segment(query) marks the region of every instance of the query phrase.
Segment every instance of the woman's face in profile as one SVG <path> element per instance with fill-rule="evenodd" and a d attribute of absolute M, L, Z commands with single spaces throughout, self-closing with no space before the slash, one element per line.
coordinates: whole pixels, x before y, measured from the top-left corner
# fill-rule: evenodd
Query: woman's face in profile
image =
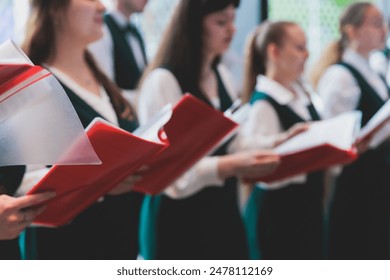
<path fill-rule="evenodd" d="M 71 0 L 69 6 L 60 23 L 60 30 L 77 38 L 81 42 L 88 44 L 97 40 L 101 38 L 103 34 L 102 30 L 103 22 L 103 15 L 105 8 L 100 0 Z"/>
<path fill-rule="evenodd" d="M 285 32 L 286 34 L 282 45 L 278 49 L 278 53 L 275 59 L 275 62 L 280 69 L 293 80 L 297 79 L 304 71 L 305 63 L 308 57 L 308 54 L 306 38 L 304 31 L 297 25 L 293 25 L 286 27 Z"/>
<path fill-rule="evenodd" d="M 234 21 L 236 9 L 233 5 L 228 5 L 225 9 L 206 15 L 203 20 L 203 38 L 205 53 L 213 55 L 221 55 L 228 49 L 233 38 L 234 34 L 236 30 Z"/>
<path fill-rule="evenodd" d="M 365 50 L 367 52 L 378 49 L 383 49 L 384 47 L 386 35 L 386 30 L 385 23 L 383 17 L 381 13 L 374 5 L 366 9 L 364 21 L 361 26 L 357 27 L 355 33 L 355 39 L 358 43 L 361 49 Z"/>

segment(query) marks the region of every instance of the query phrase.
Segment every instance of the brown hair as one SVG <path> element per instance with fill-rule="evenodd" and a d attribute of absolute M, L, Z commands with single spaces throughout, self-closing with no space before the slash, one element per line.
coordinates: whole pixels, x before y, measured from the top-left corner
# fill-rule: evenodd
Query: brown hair
<path fill-rule="evenodd" d="M 329 44 L 318 61 L 315 64 L 310 74 L 312 83 L 315 89 L 316 88 L 320 79 L 324 73 L 327 68 L 331 65 L 340 61 L 345 50 L 349 43 L 349 39 L 345 29 L 348 26 L 352 26 L 358 28 L 363 24 L 365 17 L 366 12 L 368 8 L 373 6 L 373 4 L 368 2 L 359 2 L 350 5 L 344 10 L 340 17 L 339 22 L 339 26 L 340 38 L 336 41 Z"/>
<path fill-rule="evenodd" d="M 34 64 L 41 65 L 50 61 L 56 56 L 55 49 L 56 38 L 55 25 L 60 24 L 54 15 L 54 11 L 56 12 L 61 11 L 66 12 L 70 4 L 70 0 L 32 0 L 32 9 L 31 14 L 27 23 L 27 29 L 26 38 L 22 47 Z M 122 95 L 120 91 L 116 86 L 98 67 L 91 54 L 86 49 L 84 57 L 95 78 L 105 89 L 110 99 L 117 116 L 119 118 L 131 120 L 135 118 L 134 111 Z"/>
<path fill-rule="evenodd" d="M 240 0 L 181 0 L 176 8 L 173 16 L 164 34 L 157 54 L 144 73 L 140 83 L 141 87 L 146 76 L 153 70 L 160 67 L 167 68 L 174 74 L 183 92 L 190 92 L 202 100 L 207 101 L 206 95 L 202 92 L 199 85 L 202 65 L 203 49 L 202 51 L 203 41 L 203 27 L 202 23 L 205 16 L 214 12 L 220 11 L 231 5 L 238 7 Z M 218 65 L 219 57 L 214 61 L 214 65 Z"/>
<path fill-rule="evenodd" d="M 278 46 L 282 46 L 286 35 L 286 27 L 296 25 L 296 23 L 287 21 L 278 21 L 274 22 L 266 21 L 261 24 L 248 36 L 245 49 L 244 72 L 244 80 L 242 98 L 244 102 L 249 101 L 256 84 L 256 79 L 258 75 L 266 73 L 267 57 L 267 49 L 268 45 L 273 43 Z"/>

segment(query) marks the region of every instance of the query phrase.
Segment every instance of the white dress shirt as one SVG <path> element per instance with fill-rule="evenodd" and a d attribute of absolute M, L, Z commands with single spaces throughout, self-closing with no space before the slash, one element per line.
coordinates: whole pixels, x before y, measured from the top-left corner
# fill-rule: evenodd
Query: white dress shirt
<path fill-rule="evenodd" d="M 247 121 L 242 127 L 235 143 L 238 149 L 245 150 L 268 149 L 272 149 L 277 138 L 285 131 L 282 126 L 281 122 L 273 106 L 268 101 L 260 100 L 253 104 Z M 294 85 L 295 94 L 277 82 L 265 76 L 261 75 L 257 78 L 256 90 L 265 93 L 271 97 L 281 105 L 287 105 L 298 115 L 304 120 L 310 121 L 311 117 L 307 107 L 310 103 L 310 99 L 300 85 Z M 278 189 L 293 183 L 302 184 L 306 182 L 306 175 L 303 174 L 268 184 L 262 183 L 257 186 L 266 189 Z"/>
<path fill-rule="evenodd" d="M 331 65 L 326 71 L 319 81 L 317 90 L 323 100 L 324 106 L 324 110 L 323 114 L 325 118 L 329 118 L 341 114 L 341 113 L 351 111 L 356 109 L 361 95 L 361 91 L 357 81 L 348 69 L 340 65 Z M 371 87 L 376 91 L 380 98 L 385 102 L 388 98 L 388 91 L 386 85 L 377 73 L 370 68 L 368 60 L 353 50 L 347 48 L 342 57 L 342 61 L 347 63 L 354 67 L 366 80 Z M 379 132 L 373 137 L 369 147 L 375 147 L 387 137 Z"/>
<path fill-rule="evenodd" d="M 88 48 L 94 57 L 100 68 L 112 81 L 115 81 L 114 76 L 115 73 L 114 68 L 114 49 L 113 38 L 110 31 L 106 25 L 103 25 L 103 37 L 99 40 L 91 44 Z M 146 65 L 146 62 L 143 55 L 142 48 L 138 39 L 128 31 L 126 39 L 132 49 L 137 65 L 142 72 Z M 124 28 L 131 20 L 127 18 L 118 11 L 114 10 L 109 12 L 119 26 Z M 136 94 L 135 90 L 122 90 L 124 95 L 127 100 L 133 104 L 136 104 Z"/>
<path fill-rule="evenodd" d="M 389 58 L 385 56 L 385 54 L 381 51 L 376 51 L 372 53 L 371 53 L 369 57 L 369 62 L 370 66 L 374 71 L 380 75 L 385 78 L 387 85 L 390 86 L 390 67 Z"/>
<path fill-rule="evenodd" d="M 139 113 L 139 119 L 141 124 L 145 123 L 167 104 L 170 103 L 174 105 L 183 97 L 183 93 L 176 78 L 169 70 L 159 68 L 152 71 L 146 78 L 140 90 L 139 105 L 138 103 Z M 219 186 L 223 187 L 224 181 L 218 175 L 218 156 L 207 156 L 202 159 L 164 191 L 170 197 L 178 199 L 188 197 L 201 190 L 208 185 Z M 234 90 L 235 88 L 232 83 L 232 79 L 227 69 L 219 64 L 218 70 L 225 86 L 232 99 L 234 101 L 237 97 Z M 220 103 L 215 101 L 212 103 Z"/>
<path fill-rule="evenodd" d="M 49 71 L 53 73 L 56 77 L 90 106 L 97 112 L 107 120 L 113 124 L 118 125 L 118 120 L 115 111 L 108 95 L 104 88 L 100 85 L 99 89 L 100 91 L 100 96 L 97 95 L 87 90 L 78 84 L 72 79 L 67 75 L 59 70 L 53 67 L 47 67 Z"/>

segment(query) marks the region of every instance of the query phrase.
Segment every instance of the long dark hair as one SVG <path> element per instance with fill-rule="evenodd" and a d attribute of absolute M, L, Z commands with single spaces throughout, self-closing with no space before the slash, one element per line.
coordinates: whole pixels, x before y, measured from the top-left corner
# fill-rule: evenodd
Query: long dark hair
<path fill-rule="evenodd" d="M 55 26 L 62 23 L 53 15 L 61 11 L 66 12 L 70 4 L 70 0 L 32 0 L 32 9 L 31 14 L 27 23 L 27 29 L 26 38 L 22 46 L 24 50 L 34 64 L 41 65 L 50 61 L 55 58 L 56 42 L 56 35 Z M 105 89 L 110 99 L 118 118 L 133 120 L 135 117 L 134 111 L 129 103 L 125 100 L 120 91 L 98 67 L 91 54 L 86 49 L 85 51 L 84 58 L 91 70 L 95 78 Z"/>
<path fill-rule="evenodd" d="M 201 90 L 199 85 L 203 58 L 203 18 L 207 15 L 224 9 L 230 5 L 239 6 L 240 0 L 181 0 L 178 5 L 170 22 L 164 34 L 157 54 L 154 60 L 150 63 L 141 80 L 140 85 L 141 86 L 145 77 L 153 70 L 160 67 L 168 68 L 174 75 L 178 81 L 183 92 L 189 92 L 201 99 L 207 101 L 205 94 Z M 215 67 L 218 63 L 220 58 L 216 58 L 214 62 Z"/>

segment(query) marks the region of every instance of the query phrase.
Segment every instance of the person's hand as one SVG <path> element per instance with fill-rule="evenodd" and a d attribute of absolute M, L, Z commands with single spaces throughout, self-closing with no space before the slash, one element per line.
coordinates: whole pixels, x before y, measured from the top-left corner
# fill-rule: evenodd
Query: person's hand
<path fill-rule="evenodd" d="M 354 144 L 357 150 L 359 155 L 365 154 L 364 153 L 368 150 L 369 150 L 369 145 L 373 137 L 373 134 L 369 136 L 362 139 L 358 139 Z"/>
<path fill-rule="evenodd" d="M 269 174 L 273 172 L 279 164 L 280 160 L 278 155 L 276 155 L 271 151 L 265 150 L 260 151 L 250 152 L 243 152 L 227 155 L 219 158 L 218 166 L 219 176 L 224 179 L 229 177 L 236 176 L 243 178 L 256 178 L 264 176 Z"/>
<path fill-rule="evenodd" d="M 17 237 L 34 219 L 38 215 L 43 211 L 46 206 L 41 204 L 56 195 L 52 192 L 46 192 L 38 194 L 28 195 L 16 198 L 5 195 L 0 195 L 0 240 L 13 239 Z"/>
<path fill-rule="evenodd" d="M 274 143 L 274 147 L 275 147 L 283 143 L 299 134 L 308 130 L 310 125 L 309 123 L 298 123 L 296 124 L 295 124 L 289 129 L 285 132 L 281 133 Z"/>
<path fill-rule="evenodd" d="M 389 125 L 390 117 L 386 119 L 372 131 L 371 132 L 370 134 L 363 138 L 359 139 L 358 138 L 354 144 L 357 150 L 359 155 L 360 155 L 364 153 L 368 150 L 370 149 L 369 145 L 376 134 L 377 133 L 385 126 Z"/>
<path fill-rule="evenodd" d="M 120 195 L 131 191 L 136 183 L 142 178 L 142 173 L 146 171 L 147 169 L 147 167 L 145 166 L 141 168 L 137 171 L 137 172 L 129 176 L 120 183 L 110 191 L 106 194 L 111 195 Z"/>

